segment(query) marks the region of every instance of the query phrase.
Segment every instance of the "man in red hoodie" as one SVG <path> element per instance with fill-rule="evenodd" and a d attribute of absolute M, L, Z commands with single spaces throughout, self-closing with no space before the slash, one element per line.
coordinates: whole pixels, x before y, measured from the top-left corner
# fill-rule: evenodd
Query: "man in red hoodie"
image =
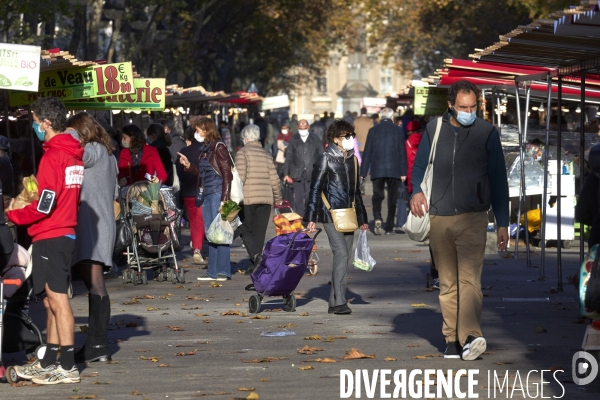
<path fill-rule="evenodd" d="M 47 311 L 47 345 L 45 354 L 42 359 L 23 367 L 17 367 L 16 372 L 22 379 L 29 379 L 38 384 L 76 383 L 80 381 L 79 371 L 74 363 L 74 318 L 67 294 L 72 256 L 74 249 L 80 191 L 84 170 L 82 158 L 84 151 L 79 142 L 70 135 L 63 133 L 66 128 L 66 109 L 58 99 L 53 97 L 41 98 L 31 105 L 34 123 L 33 128 L 38 138 L 45 142 L 43 146 L 45 152 L 41 160 L 37 177 L 39 199 L 21 209 L 12 210 L 12 201 L 7 216 L 14 223 L 20 225 L 28 225 L 28 233 L 33 239 L 32 252 L 33 266 L 32 275 L 35 294 L 44 294 L 43 301 Z M 60 365 L 56 365 L 59 345 L 61 349 Z"/>

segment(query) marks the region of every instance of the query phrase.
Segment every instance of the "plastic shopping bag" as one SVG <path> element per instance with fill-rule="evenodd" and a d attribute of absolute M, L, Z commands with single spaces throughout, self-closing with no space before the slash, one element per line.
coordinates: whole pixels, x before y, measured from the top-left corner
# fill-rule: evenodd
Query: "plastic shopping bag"
<path fill-rule="evenodd" d="M 377 262 L 371 257 L 370 252 L 368 245 L 367 238 L 367 232 L 362 230 L 361 230 L 359 234 L 357 245 L 355 253 L 355 257 L 353 263 L 355 268 L 367 271 L 371 271 Z"/>
<path fill-rule="evenodd" d="M 207 240 L 214 244 L 231 244 L 233 240 L 234 231 L 231 225 L 228 221 L 222 219 L 220 214 L 217 215 L 211 224 L 206 234 Z"/>

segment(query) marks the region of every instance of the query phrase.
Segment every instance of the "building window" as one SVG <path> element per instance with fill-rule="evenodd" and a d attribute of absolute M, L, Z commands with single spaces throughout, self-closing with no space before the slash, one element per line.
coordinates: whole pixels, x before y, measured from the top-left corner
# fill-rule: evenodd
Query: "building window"
<path fill-rule="evenodd" d="M 324 94 L 327 93 L 327 79 L 326 72 L 323 72 L 322 74 L 316 77 L 316 86 L 318 93 Z"/>
<path fill-rule="evenodd" d="M 381 68 L 380 71 L 380 93 L 389 93 L 393 92 L 393 86 L 392 81 L 393 73 L 392 69 L 386 68 Z"/>

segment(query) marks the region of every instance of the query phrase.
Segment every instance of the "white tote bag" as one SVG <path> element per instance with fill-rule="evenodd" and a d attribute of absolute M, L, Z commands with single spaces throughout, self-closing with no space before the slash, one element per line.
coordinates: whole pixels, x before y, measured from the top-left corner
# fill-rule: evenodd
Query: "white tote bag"
<path fill-rule="evenodd" d="M 424 210 L 424 216 L 420 217 L 413 215 L 412 212 L 408 213 L 407 221 L 402 228 L 407 234 L 411 240 L 422 242 L 426 241 L 429 237 L 430 229 L 430 222 L 429 213 Z M 442 119 L 440 116 L 437 121 L 437 125 L 432 145 L 430 151 L 429 160 L 421 186 L 422 191 L 430 207 L 430 201 L 433 176 L 433 163 L 435 156 L 436 146 L 442 123 Z"/>
<path fill-rule="evenodd" d="M 231 152 L 229 154 L 232 164 L 232 172 L 233 178 L 231 184 L 230 199 L 238 204 L 242 202 L 244 198 L 243 191 L 243 183 L 235 166 L 235 164 L 231 156 Z"/>

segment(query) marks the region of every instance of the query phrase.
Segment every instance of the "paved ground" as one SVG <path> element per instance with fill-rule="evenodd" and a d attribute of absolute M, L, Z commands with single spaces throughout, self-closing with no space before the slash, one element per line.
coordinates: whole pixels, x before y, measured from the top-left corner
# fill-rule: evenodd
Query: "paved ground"
<path fill-rule="evenodd" d="M 525 268 L 525 261 L 487 255 L 483 275 L 484 296 L 483 327 L 489 351 L 476 361 L 445 360 L 439 356 L 444 347 L 437 291 L 425 291 L 425 278 L 429 268 L 427 247 L 410 241 L 405 235 L 369 236 L 371 250 L 378 263 L 372 273 L 349 269 L 348 296 L 353 313 L 346 316 L 327 314 L 331 257 L 324 232 L 318 241 L 320 261 L 318 275 L 304 277 L 297 290 L 300 298 L 295 313 L 281 311 L 282 299 L 272 298 L 258 318 L 248 314 L 247 301 L 251 293 L 243 290 L 250 278 L 239 273 L 219 287 L 195 281 L 204 272 L 192 264 L 188 246 L 180 256 L 181 263 L 186 267 L 188 283 L 176 285 L 152 281 L 146 286 L 122 285 L 120 278 L 107 281 L 112 307 L 110 339 L 114 363 L 81 365 L 82 383 L 75 385 L 9 387 L 6 383 L 0 385 L 0 399 L 40 398 L 48 399 L 87 398 L 118 399 L 124 398 L 181 399 L 201 397 L 209 399 L 251 398 L 270 399 L 334 399 L 340 397 L 340 370 L 412 369 L 479 369 L 475 391 L 482 398 L 507 398 L 507 391 L 493 395 L 494 385 L 487 382 L 488 372 L 500 375 L 501 382 L 508 371 L 510 386 L 517 385 L 511 398 L 524 398 L 521 387 L 528 388 L 532 398 L 540 386 L 540 372 L 527 375 L 530 370 L 565 370 L 555 374 L 566 392 L 564 399 L 598 399 L 597 384 L 583 393 L 572 383 L 571 358 L 580 348 L 586 325 L 579 320 L 574 286 L 566 283 L 566 276 L 575 274 L 578 258 L 573 249 L 564 254 L 565 292 L 553 293 L 557 283 L 554 250 L 549 251 L 546 280 L 538 280 L 540 268 Z M 87 324 L 87 301 L 83 284 L 75 281 L 75 296 L 72 301 L 77 326 Z M 246 269 L 246 254 L 238 239 L 232 248 L 233 270 Z M 563 389 L 546 371 L 543 395 L 561 397 Z M 345 360 L 341 358 L 354 348 L 367 355 L 376 355 L 373 359 Z M 294 331 L 295 337 L 261 337 L 261 331 Z M 32 313 L 43 327 L 42 304 L 32 304 Z M 6 364 L 22 363 L 24 355 L 5 355 Z M 297 350 L 307 346 L 323 349 L 312 354 L 300 354 Z M 76 345 L 84 344 L 84 334 L 76 333 Z M 336 363 L 309 362 L 321 358 L 332 358 Z M 539 256 L 534 255 L 534 264 L 538 264 Z M 380 398 L 379 387 L 374 398 Z M 362 398 L 367 398 L 363 387 Z"/>

